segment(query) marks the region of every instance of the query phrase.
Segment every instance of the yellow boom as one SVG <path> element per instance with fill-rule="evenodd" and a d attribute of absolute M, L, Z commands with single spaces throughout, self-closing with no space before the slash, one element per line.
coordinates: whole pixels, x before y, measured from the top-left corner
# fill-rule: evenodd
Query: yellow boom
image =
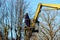
<path fill-rule="evenodd" d="M 58 9 L 56 10 L 60 9 L 60 4 L 40 4 L 39 2 L 37 9 L 33 20 L 30 26 L 31 27 L 26 27 L 25 30 L 25 40 L 30 40 L 30 36 L 31 37 L 33 32 L 37 32 L 37 30 L 35 30 L 35 24 L 37 20 L 38 16 L 41 11 L 41 8 L 44 6 L 56 9 Z"/>
<path fill-rule="evenodd" d="M 51 8 L 60 9 L 60 4 L 42 4 L 42 6 L 51 7 Z"/>
<path fill-rule="evenodd" d="M 40 4 L 39 2 L 35 15 L 33 21 L 35 22 L 36 21 L 38 16 L 40 12 L 42 7 L 44 6 L 45 7 L 49 7 L 54 9 L 58 9 L 56 10 L 60 9 L 60 4 Z"/>

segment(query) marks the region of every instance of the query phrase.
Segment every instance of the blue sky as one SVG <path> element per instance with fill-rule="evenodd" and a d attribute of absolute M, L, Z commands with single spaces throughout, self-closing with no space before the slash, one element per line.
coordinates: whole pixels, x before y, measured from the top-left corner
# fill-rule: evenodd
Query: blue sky
<path fill-rule="evenodd" d="M 33 2 L 37 3 L 35 2 L 39 3 L 37 2 L 44 3 L 49 3 L 56 4 L 60 4 L 60 0 L 25 0 L 28 2 Z"/>
<path fill-rule="evenodd" d="M 60 4 L 60 0 L 24 0 L 28 3 L 30 3 L 28 6 L 27 12 L 31 11 L 29 12 L 34 15 L 35 12 L 37 8 L 38 3 L 45 3 L 50 4 L 48 3 L 55 4 Z M 31 17 L 33 17 L 32 15 Z M 15 38 L 15 35 L 14 36 Z"/>
<path fill-rule="evenodd" d="M 38 3 L 47 3 L 56 4 L 60 4 L 60 0 L 24 0 L 28 3 L 30 2 L 29 6 L 28 4 L 28 9 L 27 8 L 28 11 L 26 12 L 32 11 L 30 13 L 34 15 L 35 12 L 37 8 Z M 10 2 L 12 0 L 8 1 L 10 0 L 6 1 L 8 2 L 9 1 L 9 3 L 6 3 L 7 5 L 6 4 L 7 8 L 9 6 L 10 9 L 10 4 L 9 5 Z M 13 34 L 14 36 L 13 37 L 17 36 L 14 34 Z M 9 38 L 11 35 L 10 33 Z M 32 17 L 33 17 L 33 16 L 32 15 Z"/>
<path fill-rule="evenodd" d="M 25 0 L 28 4 L 30 2 L 28 9 L 30 11 L 32 12 L 30 13 L 35 13 L 38 3 L 42 3 L 53 4 L 60 4 L 60 0 Z"/>

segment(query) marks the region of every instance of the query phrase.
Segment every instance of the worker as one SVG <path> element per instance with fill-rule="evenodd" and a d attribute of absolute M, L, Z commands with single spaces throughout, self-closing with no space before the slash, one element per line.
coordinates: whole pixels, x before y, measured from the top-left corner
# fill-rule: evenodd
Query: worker
<path fill-rule="evenodd" d="M 28 13 L 26 13 L 25 18 L 25 24 L 26 24 L 25 28 L 28 27 L 30 27 L 31 21 L 29 17 Z M 34 28 L 29 29 L 33 31 L 31 32 L 37 32 L 39 31 L 34 29 L 36 28 Z M 36 22 L 38 22 L 37 20 Z"/>
<path fill-rule="evenodd" d="M 25 18 L 25 22 L 26 26 L 30 27 L 30 21 L 31 23 L 28 13 L 26 13 Z"/>
<path fill-rule="evenodd" d="M 29 17 L 28 13 L 26 13 L 25 18 L 25 24 L 26 24 L 25 28 L 30 27 L 31 21 Z M 25 34 L 27 35 L 26 31 L 29 31 L 29 36 L 28 37 L 30 38 L 32 34 L 31 33 L 29 30 L 31 29 L 25 29 Z"/>

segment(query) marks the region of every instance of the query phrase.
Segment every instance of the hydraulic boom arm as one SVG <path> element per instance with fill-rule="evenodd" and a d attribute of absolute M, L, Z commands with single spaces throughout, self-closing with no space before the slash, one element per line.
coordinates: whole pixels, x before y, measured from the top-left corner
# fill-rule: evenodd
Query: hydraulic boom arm
<path fill-rule="evenodd" d="M 39 2 L 37 9 L 33 20 L 31 24 L 30 23 L 30 27 L 26 27 L 25 30 L 25 40 L 29 40 L 30 40 L 30 36 L 31 37 L 33 32 L 38 32 L 38 30 L 35 30 L 35 23 L 37 22 L 38 16 L 41 11 L 41 9 L 43 6 L 48 7 L 55 9 L 58 9 L 56 10 L 60 9 L 60 4 L 40 4 Z M 27 38 L 28 38 L 29 39 L 27 39 Z"/>
<path fill-rule="evenodd" d="M 60 4 L 43 4 L 39 3 L 35 14 L 33 21 L 34 22 L 37 20 L 38 16 L 41 11 L 41 9 L 44 5 L 44 7 L 48 7 L 53 8 L 58 10 L 59 8 L 60 10 Z"/>

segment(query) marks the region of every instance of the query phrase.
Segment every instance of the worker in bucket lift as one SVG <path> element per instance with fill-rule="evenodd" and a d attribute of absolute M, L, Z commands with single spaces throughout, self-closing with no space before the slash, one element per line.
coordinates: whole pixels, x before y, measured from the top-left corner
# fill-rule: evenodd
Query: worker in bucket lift
<path fill-rule="evenodd" d="M 25 24 L 26 24 L 25 28 L 30 27 L 30 21 L 31 23 L 28 13 L 26 13 L 25 18 Z M 29 39 L 31 37 L 31 33 L 29 31 Z M 25 34 L 28 35 L 26 33 L 27 29 L 25 29 Z"/>
<path fill-rule="evenodd" d="M 26 13 L 25 18 L 25 22 L 26 26 L 30 27 L 30 19 L 28 13 Z"/>
<path fill-rule="evenodd" d="M 26 13 L 25 18 L 25 25 L 26 23 L 25 29 L 27 25 L 28 28 L 29 26 L 30 28 L 31 21 L 29 17 L 28 13 Z M 34 29 L 36 28 L 34 28 L 29 29 L 33 31 L 31 32 L 37 32 L 39 31 Z M 38 22 L 37 20 L 36 22 Z"/>

